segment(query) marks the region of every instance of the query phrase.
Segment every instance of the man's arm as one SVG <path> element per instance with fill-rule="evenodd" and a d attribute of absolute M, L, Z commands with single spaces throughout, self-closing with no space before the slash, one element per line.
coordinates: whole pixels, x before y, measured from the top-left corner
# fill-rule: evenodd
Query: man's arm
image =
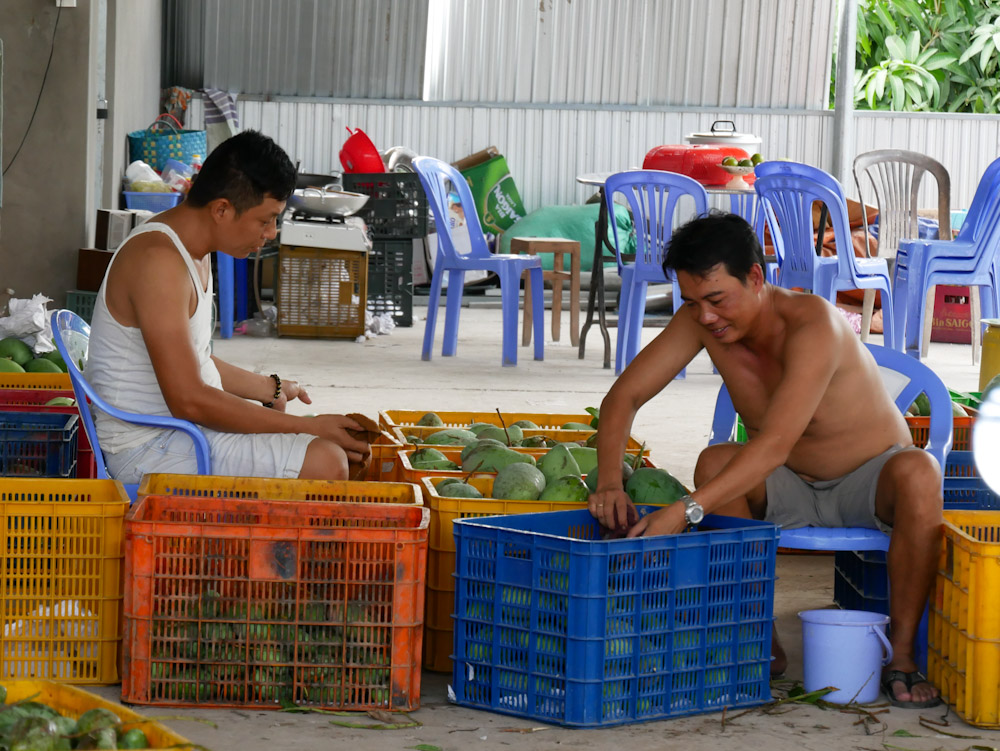
<path fill-rule="evenodd" d="M 189 319 L 194 298 L 191 276 L 175 248 L 154 245 L 143 250 L 140 270 L 137 264 L 118 281 L 127 285 L 128 299 L 144 341 L 164 399 L 172 415 L 218 431 L 240 433 L 306 433 L 329 439 L 358 456 L 363 456 L 369 446 L 347 435 L 346 428 L 361 428 L 351 419 L 338 415 L 325 415 L 314 418 L 290 415 L 278 410 L 268 409 L 231 393 L 211 387 L 202 380 L 197 355 L 189 331 Z"/>
<path fill-rule="evenodd" d="M 708 513 L 747 493 L 764 482 L 774 470 L 785 463 L 810 422 L 826 392 L 839 363 L 840 351 L 835 330 L 828 316 L 819 316 L 788 334 L 784 347 L 783 374 L 771 397 L 763 416 L 759 433 L 743 447 L 716 477 L 697 489 L 692 495 Z M 628 532 L 631 537 L 646 534 L 670 534 L 682 531 L 685 525 L 684 510 L 680 504 L 673 504 L 644 518 Z"/>
<path fill-rule="evenodd" d="M 244 398 L 267 404 L 273 401 L 273 408 L 283 411 L 287 402 L 299 398 L 303 403 L 311 404 L 311 399 L 305 390 L 295 381 L 281 378 L 281 392 L 279 397 L 275 400 L 276 382 L 270 375 L 257 374 L 227 362 L 213 355 L 212 359 L 220 373 L 223 389 L 229 393 Z"/>
<path fill-rule="evenodd" d="M 622 466 L 633 421 L 640 407 L 661 391 L 695 356 L 702 347 L 696 324 L 688 314 L 674 315 L 663 331 L 648 345 L 642 349 L 614 384 L 601 404 L 597 444 L 599 471 L 599 484 L 596 492 L 590 496 L 589 507 L 592 514 L 608 529 L 625 529 L 636 518 L 633 506 L 622 488 Z"/>

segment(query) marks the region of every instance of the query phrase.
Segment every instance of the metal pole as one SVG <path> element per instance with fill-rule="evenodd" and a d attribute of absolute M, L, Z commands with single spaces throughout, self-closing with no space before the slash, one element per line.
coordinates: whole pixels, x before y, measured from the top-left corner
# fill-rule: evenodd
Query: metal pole
<path fill-rule="evenodd" d="M 832 173 L 846 186 L 852 184 L 851 169 L 855 148 L 855 137 L 853 92 L 856 44 L 857 8 L 857 0 L 839 0 L 839 21 L 836 84 L 834 103 L 834 109 L 832 155 Z"/>

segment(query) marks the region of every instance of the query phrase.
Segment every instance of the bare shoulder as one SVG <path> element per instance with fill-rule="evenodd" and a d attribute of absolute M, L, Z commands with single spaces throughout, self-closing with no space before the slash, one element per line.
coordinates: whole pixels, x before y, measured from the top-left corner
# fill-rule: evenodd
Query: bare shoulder
<path fill-rule="evenodd" d="M 785 322 L 789 334 L 823 337 L 836 337 L 848 332 L 853 333 L 846 319 L 832 303 L 817 295 L 790 291 L 776 288 L 775 300 L 777 310 Z"/>

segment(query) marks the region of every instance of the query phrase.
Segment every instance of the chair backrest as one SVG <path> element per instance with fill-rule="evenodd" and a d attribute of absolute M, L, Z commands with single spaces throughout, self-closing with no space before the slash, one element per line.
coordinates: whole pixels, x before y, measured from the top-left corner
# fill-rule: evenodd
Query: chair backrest
<path fill-rule="evenodd" d="M 615 217 L 615 195 L 620 194 L 624 197 L 632 215 L 636 241 L 636 256 L 635 263 L 637 278 L 649 280 L 666 280 L 663 269 L 663 261 L 674 227 L 674 222 L 680 200 L 687 195 L 693 202 L 695 217 L 708 213 L 708 197 L 704 187 L 692 178 L 675 173 L 657 170 L 634 170 L 613 174 L 605 180 L 604 193 L 608 216 Z M 611 221 L 619 271 L 623 265 L 617 222 Z"/>
<path fill-rule="evenodd" d="M 427 197 L 437 228 L 437 253 L 453 265 L 462 259 L 489 258 L 490 251 L 482 229 L 475 203 L 468 183 L 458 170 L 446 163 L 433 157 L 421 156 L 412 160 L 412 165 L 420 180 Z M 456 242 L 456 230 L 451 223 L 450 204 L 459 205 L 464 213 L 464 219 L 469 238 L 471 251 L 467 254 L 458 253 Z"/>
<path fill-rule="evenodd" d="M 865 204 L 867 195 L 873 194 L 878 211 L 878 255 L 894 259 L 901 239 L 916 239 L 918 235 L 918 195 L 924 175 L 929 174 L 934 177 L 938 190 L 938 237 L 943 240 L 951 240 L 950 207 L 950 177 L 946 168 L 935 159 L 915 152 L 896 149 L 884 149 L 859 154 L 854 160 L 853 173 L 860 201 Z M 867 241 L 867 213 L 862 211 Z"/>
<path fill-rule="evenodd" d="M 991 163 L 983 173 L 964 221 L 955 239 L 959 241 L 979 244 L 979 242 L 993 248 L 1000 240 L 1000 157 Z"/>
<path fill-rule="evenodd" d="M 857 285 L 857 273 L 845 198 L 841 185 L 833 176 L 818 168 L 799 163 L 779 161 L 763 162 L 756 169 L 755 189 L 765 211 L 765 217 L 778 258 L 783 286 L 805 286 L 816 292 L 814 283 L 817 264 L 816 246 L 814 239 L 813 204 L 818 201 L 826 206 L 837 249 L 838 276 Z"/>
<path fill-rule="evenodd" d="M 111 406 L 100 397 L 81 372 L 81 366 L 85 367 L 89 346 L 90 326 L 76 314 L 68 310 L 57 310 L 51 316 L 52 339 L 66 364 L 85 431 L 93 449 L 99 479 L 109 477 L 93 419 L 92 408 L 96 408 L 114 417 L 130 423 L 181 430 L 190 436 L 195 443 L 198 473 L 203 475 L 211 473 L 210 451 L 206 439 L 198 427 L 192 423 L 177 418 L 131 413 Z"/>
<path fill-rule="evenodd" d="M 923 448 L 937 460 L 943 475 L 946 457 L 952 445 L 953 416 L 950 395 L 946 387 L 934 371 L 918 360 L 901 352 L 873 344 L 866 344 L 880 369 L 884 384 L 897 407 L 903 413 L 922 392 L 926 394 L 930 404 L 930 420 L 927 445 Z M 710 445 L 731 440 L 736 422 L 736 414 L 727 388 L 723 383 L 718 394 L 709 441 Z"/>

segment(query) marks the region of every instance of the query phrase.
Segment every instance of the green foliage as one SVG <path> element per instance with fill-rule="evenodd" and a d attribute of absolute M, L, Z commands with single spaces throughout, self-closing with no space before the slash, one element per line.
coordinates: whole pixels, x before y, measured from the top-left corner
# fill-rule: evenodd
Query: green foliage
<path fill-rule="evenodd" d="M 854 81 L 854 100 L 857 107 L 877 110 L 1000 113 L 1000 0 L 858 0 L 856 63 Z"/>

